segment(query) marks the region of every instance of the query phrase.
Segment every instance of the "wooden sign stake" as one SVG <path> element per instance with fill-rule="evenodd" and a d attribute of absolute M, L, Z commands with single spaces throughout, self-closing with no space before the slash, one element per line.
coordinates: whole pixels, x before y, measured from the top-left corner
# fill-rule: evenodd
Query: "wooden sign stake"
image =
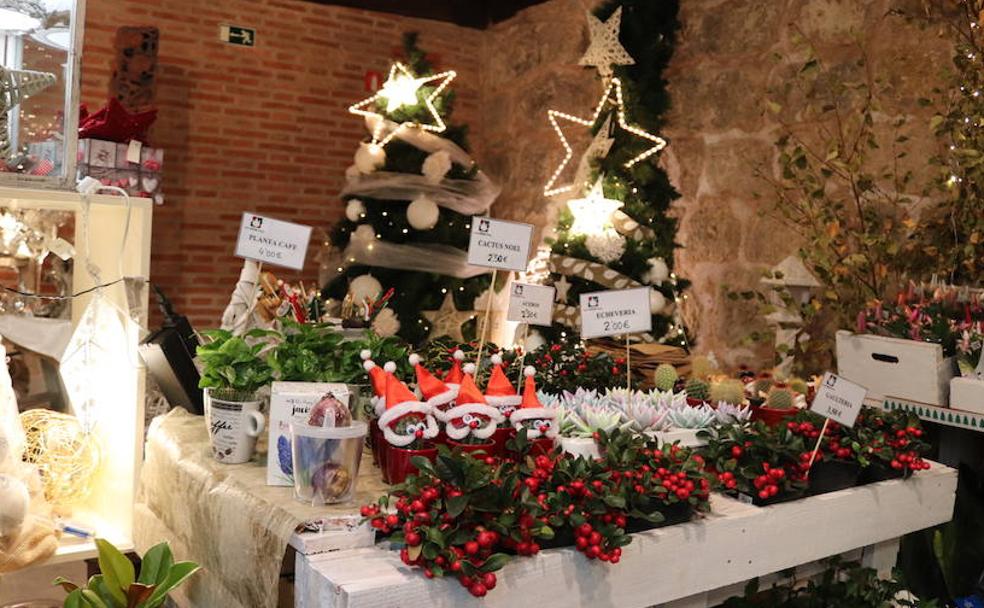
<path fill-rule="evenodd" d="M 524 323 L 522 337 L 520 346 L 521 348 L 521 354 L 519 362 L 519 369 L 517 383 L 517 392 L 522 395 L 524 376 L 524 365 L 526 353 L 526 343 L 528 336 L 529 323 Z"/>
<path fill-rule="evenodd" d="M 486 308 L 484 317 L 484 321 L 480 330 L 480 338 L 478 351 L 476 361 L 475 380 L 477 382 L 480 375 L 482 358 L 486 337 L 487 330 L 494 297 L 494 289 L 497 276 L 497 269 L 493 269 L 489 291 L 489 296 L 486 304 Z"/>
<path fill-rule="evenodd" d="M 809 468 L 806 472 L 806 476 L 808 477 L 813 465 L 821 445 L 822 440 L 830 422 L 830 418 L 826 418 L 815 446 L 810 458 L 809 463 Z"/>
<path fill-rule="evenodd" d="M 627 391 L 631 393 L 631 362 L 630 339 L 630 334 L 626 334 L 626 373 Z"/>

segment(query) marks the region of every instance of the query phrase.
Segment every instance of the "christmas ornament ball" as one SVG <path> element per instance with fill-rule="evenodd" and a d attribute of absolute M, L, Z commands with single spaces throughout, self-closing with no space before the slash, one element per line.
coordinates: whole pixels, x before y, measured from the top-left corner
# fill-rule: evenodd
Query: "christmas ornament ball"
<path fill-rule="evenodd" d="M 10 475 L 0 474 L 0 537 L 9 537 L 18 535 L 21 526 L 26 517 L 30 501 L 30 497 L 26 485 L 20 480 Z"/>
<path fill-rule="evenodd" d="M 658 314 L 664 310 L 666 306 L 666 298 L 661 292 L 655 289 L 651 289 L 650 294 L 650 306 L 652 314 Z"/>
<path fill-rule="evenodd" d="M 434 201 L 425 196 L 419 196 L 411 202 L 407 209 L 407 219 L 409 224 L 416 230 L 428 230 L 434 227 L 437 223 L 439 216 L 439 207 Z"/>
<path fill-rule="evenodd" d="M 646 260 L 649 268 L 645 278 L 647 283 L 659 285 L 666 281 L 669 277 L 670 271 L 666 262 L 663 257 L 656 257 Z"/>
<path fill-rule="evenodd" d="M 367 298 L 371 300 L 377 299 L 381 294 L 383 289 L 381 283 L 374 277 L 370 273 L 353 278 L 349 285 L 349 292 L 352 296 L 355 302 L 362 303 Z"/>
<path fill-rule="evenodd" d="M 354 157 L 354 164 L 361 173 L 366 174 L 371 173 L 386 164 L 386 154 L 382 146 L 375 144 L 363 142 L 360 145 Z"/>
<path fill-rule="evenodd" d="M 363 202 L 358 199 L 352 199 L 347 202 L 345 213 L 346 217 L 349 221 L 358 222 L 366 212 L 366 208 Z"/>

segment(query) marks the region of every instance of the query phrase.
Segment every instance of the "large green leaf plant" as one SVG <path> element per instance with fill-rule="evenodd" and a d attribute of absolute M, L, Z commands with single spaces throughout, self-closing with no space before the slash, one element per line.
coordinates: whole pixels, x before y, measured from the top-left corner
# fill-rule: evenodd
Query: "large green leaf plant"
<path fill-rule="evenodd" d="M 202 332 L 210 341 L 197 347 L 197 354 L 203 366 L 199 387 L 211 389 L 213 397 L 235 401 L 247 401 L 254 398 L 256 391 L 270 383 L 273 378 L 272 370 L 266 360 L 264 351 L 270 346 L 267 340 L 273 333 L 269 331 L 257 329 L 248 332 L 243 336 L 236 336 L 230 331 L 218 329 Z"/>

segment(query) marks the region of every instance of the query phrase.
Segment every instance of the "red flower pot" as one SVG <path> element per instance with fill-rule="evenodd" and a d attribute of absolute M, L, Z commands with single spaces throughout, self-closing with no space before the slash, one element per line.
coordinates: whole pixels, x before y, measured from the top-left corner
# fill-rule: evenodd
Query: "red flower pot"
<path fill-rule="evenodd" d="M 693 407 L 698 407 L 705 403 L 704 400 L 687 397 L 686 400 L 687 405 Z"/>
<path fill-rule="evenodd" d="M 499 454 L 498 447 L 491 437 L 486 443 L 478 444 L 470 444 L 460 443 L 452 439 L 448 438 L 446 443 L 449 448 L 453 450 L 459 450 L 464 453 L 468 454 L 472 454 L 475 458 L 484 460 L 488 456 L 496 456 Z"/>
<path fill-rule="evenodd" d="M 419 450 L 413 450 L 396 447 L 388 444 L 385 449 L 385 470 L 384 478 L 387 483 L 394 484 L 402 483 L 410 474 L 415 474 L 419 471 L 410 460 L 415 456 L 422 456 L 432 461 L 436 458 L 437 452 L 437 448 L 427 448 Z"/>
<path fill-rule="evenodd" d="M 534 457 L 541 455 L 548 455 L 552 453 L 556 446 L 554 439 L 550 438 L 538 438 L 531 441 L 532 444 L 529 451 L 529 454 Z"/>
<path fill-rule="evenodd" d="M 496 454 L 501 455 L 507 454 L 508 450 L 506 446 L 507 441 L 514 437 L 516 432 L 514 428 L 510 426 L 511 427 L 498 427 L 491 438 L 496 446 Z"/>
<path fill-rule="evenodd" d="M 370 440 L 374 462 L 383 472 L 385 479 L 385 453 L 387 444 L 382 431 L 375 420 L 370 421 Z"/>
<path fill-rule="evenodd" d="M 763 406 L 753 407 L 752 414 L 752 420 L 760 420 L 770 426 L 778 426 L 785 420 L 794 416 L 799 412 L 799 408 L 780 409 Z"/>

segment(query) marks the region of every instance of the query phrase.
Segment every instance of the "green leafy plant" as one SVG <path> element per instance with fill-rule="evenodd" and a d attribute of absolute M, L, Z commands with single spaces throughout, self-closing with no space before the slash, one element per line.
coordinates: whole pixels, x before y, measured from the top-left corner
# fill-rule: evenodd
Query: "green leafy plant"
<path fill-rule="evenodd" d="M 161 543 L 149 549 L 143 557 L 139 574 L 137 574 L 131 561 L 109 542 L 102 539 L 96 539 L 99 566 L 101 573 L 90 578 L 83 587 L 60 577 L 53 582 L 68 591 L 64 604 L 64 608 L 159 608 L 164 604 L 169 593 L 183 583 L 200 568 L 191 561 L 175 562 L 168 543 Z"/>
<path fill-rule="evenodd" d="M 202 332 L 210 341 L 197 347 L 197 354 L 203 365 L 199 387 L 211 389 L 214 397 L 236 401 L 246 401 L 254 398 L 256 391 L 272 381 L 273 373 L 264 356 L 264 352 L 269 346 L 267 339 L 274 333 L 266 330 L 255 329 L 242 336 L 236 336 L 226 330 L 219 329 Z"/>

